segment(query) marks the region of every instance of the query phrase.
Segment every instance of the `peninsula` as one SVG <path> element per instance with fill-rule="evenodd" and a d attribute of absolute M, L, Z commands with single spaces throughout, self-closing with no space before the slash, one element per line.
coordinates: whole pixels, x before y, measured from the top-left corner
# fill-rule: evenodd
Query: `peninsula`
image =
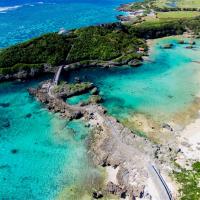
<path fill-rule="evenodd" d="M 21 81 L 49 74 L 56 74 L 54 78 L 43 81 L 37 88 L 29 88 L 29 92 L 49 110 L 54 113 L 59 113 L 60 117 L 68 120 L 83 119 L 92 130 L 88 143 L 88 150 L 92 161 L 96 166 L 100 166 L 107 171 L 107 179 L 101 188 L 95 188 L 91 195 L 95 199 L 106 199 L 110 194 L 119 199 L 149 199 L 162 200 L 169 199 L 196 200 L 200 199 L 200 189 L 199 185 L 200 171 L 200 161 L 197 156 L 193 160 L 187 150 L 191 148 L 194 141 L 186 141 L 181 137 L 176 135 L 175 125 L 166 123 L 161 126 L 152 122 L 150 129 L 158 131 L 158 139 L 142 135 L 130 128 L 130 123 L 123 123 L 109 114 L 104 107 L 100 89 L 94 83 L 82 81 L 78 76 L 72 83 L 61 79 L 61 74 L 70 76 L 70 71 L 86 68 L 113 68 L 128 65 L 132 67 L 142 67 L 143 61 L 147 60 L 150 53 L 152 40 L 164 37 L 179 36 L 178 44 L 186 45 L 185 49 L 195 49 L 196 41 L 200 36 L 200 2 L 196 0 L 191 4 L 186 0 L 173 1 L 157 0 L 143 0 L 145 1 L 122 5 L 117 9 L 128 12 L 128 16 L 118 16 L 120 22 L 87 27 L 73 30 L 49 33 L 22 43 L 0 50 L 0 81 L 17 80 Z M 69 104 L 68 99 L 82 94 L 89 94 L 88 100 L 74 105 Z M 200 106 L 198 97 L 189 110 L 195 117 L 189 119 L 195 120 Z M 185 123 L 183 129 L 183 135 L 187 139 L 188 127 L 192 124 Z M 160 45 L 161 50 L 174 48 L 172 43 Z M 166 140 L 162 139 L 162 134 L 168 136 Z M 196 150 L 195 155 L 199 153 L 199 146 Z"/>

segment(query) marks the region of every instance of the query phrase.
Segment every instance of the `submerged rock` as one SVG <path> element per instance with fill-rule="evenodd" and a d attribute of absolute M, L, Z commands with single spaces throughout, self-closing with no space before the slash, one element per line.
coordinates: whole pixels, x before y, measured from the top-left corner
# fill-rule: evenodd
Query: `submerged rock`
<path fill-rule="evenodd" d="M 94 192 L 93 193 L 93 198 L 98 199 L 103 198 L 103 195 L 101 191 L 96 191 Z"/>
<path fill-rule="evenodd" d="M 190 45 L 185 47 L 188 49 L 193 49 L 195 47 L 191 45 Z"/>
<path fill-rule="evenodd" d="M 167 44 L 165 44 L 162 46 L 161 47 L 165 49 L 171 49 L 174 45 L 171 43 Z"/>
<path fill-rule="evenodd" d="M 10 103 L 0 103 L 0 107 L 1 107 L 5 108 L 10 106 Z"/>
<path fill-rule="evenodd" d="M 2 119 L 0 122 L 0 127 L 7 128 L 11 127 L 10 126 L 10 123 L 8 119 Z"/>
<path fill-rule="evenodd" d="M 31 118 L 32 116 L 32 114 L 30 113 L 26 115 L 25 114 L 25 118 Z"/>
<path fill-rule="evenodd" d="M 173 129 L 169 124 L 165 123 L 162 125 L 162 128 L 166 129 L 172 132 L 173 130 Z"/>
<path fill-rule="evenodd" d="M 178 44 L 185 44 L 185 41 L 184 40 L 180 40 L 179 39 Z"/>
<path fill-rule="evenodd" d="M 196 43 L 196 42 L 192 40 L 192 41 L 189 42 L 190 45 L 195 45 Z"/>
<path fill-rule="evenodd" d="M 126 198 L 126 194 L 127 190 L 120 187 L 120 186 L 113 184 L 115 183 L 109 182 L 107 185 L 107 191 L 112 194 L 119 196 L 121 198 Z"/>
<path fill-rule="evenodd" d="M 96 87 L 92 89 L 90 93 L 93 95 L 97 95 L 99 93 L 97 88 Z"/>
<path fill-rule="evenodd" d="M 12 148 L 11 153 L 14 154 L 18 153 L 18 150 L 17 149 L 13 149 Z"/>

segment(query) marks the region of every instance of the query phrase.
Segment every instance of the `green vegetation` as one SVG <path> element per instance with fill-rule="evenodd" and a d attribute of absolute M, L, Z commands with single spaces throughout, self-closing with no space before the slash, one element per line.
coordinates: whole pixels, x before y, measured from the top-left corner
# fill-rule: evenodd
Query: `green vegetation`
<path fill-rule="evenodd" d="M 141 60 L 144 53 L 138 53 L 139 47 L 144 48 L 144 52 L 148 49 L 144 39 L 149 38 L 156 38 L 171 35 L 182 34 L 186 29 L 190 29 L 194 31 L 194 33 L 198 35 L 200 31 L 200 17 L 192 17 L 188 19 L 177 19 L 177 17 L 184 16 L 184 13 L 180 12 L 175 12 L 175 18 L 171 13 L 167 13 L 157 14 L 164 20 L 149 20 L 133 25 L 123 25 L 118 23 L 101 26 L 93 26 L 72 31 L 67 35 L 60 35 L 56 33 L 50 33 L 24 43 L 13 46 L 3 50 L 0 53 L 0 74 L 12 74 L 22 70 L 31 71 L 32 69 L 42 71 L 45 63 L 53 67 L 63 64 L 77 63 L 80 65 L 89 65 L 94 62 L 98 64 L 105 63 L 109 63 L 111 61 L 119 65 L 127 64 L 131 61 L 136 60 Z M 195 15 L 192 12 L 190 16 Z"/>
<path fill-rule="evenodd" d="M 181 193 L 181 200 L 199 200 L 200 198 L 200 162 L 197 162 L 192 165 L 192 169 L 191 170 L 181 169 L 181 171 L 179 172 L 174 172 L 175 177 L 177 181 L 181 184 L 180 195 Z"/>
<path fill-rule="evenodd" d="M 157 15 L 158 19 L 163 20 L 165 20 L 168 19 L 166 20 L 177 19 L 190 18 L 195 17 L 200 15 L 200 13 L 196 11 L 174 11 L 170 12 L 158 12 Z"/>
<path fill-rule="evenodd" d="M 185 22 L 182 20 L 172 20 L 170 21 L 146 21 L 139 24 L 131 27 L 130 30 L 130 31 L 134 32 L 135 35 L 139 37 L 140 36 L 142 35 L 144 39 L 145 38 L 156 38 L 173 35 L 182 34 L 185 30 Z"/>
<path fill-rule="evenodd" d="M 61 97 L 65 97 L 65 98 L 73 96 L 79 94 L 87 92 L 93 88 L 93 87 L 92 83 L 88 82 L 74 83 L 67 83 L 63 81 L 60 84 L 54 87 L 54 93 Z"/>
<path fill-rule="evenodd" d="M 52 66 L 56 66 L 62 64 L 68 64 L 77 62 L 82 63 L 89 63 L 94 60 L 99 62 L 104 61 L 110 61 L 115 60 L 119 57 L 119 61 L 124 62 L 125 60 L 125 63 L 136 58 L 141 60 L 142 54 L 137 53 L 138 48 L 141 47 L 147 49 L 147 47 L 144 40 L 135 37 L 135 36 L 128 33 L 126 28 L 121 26 L 120 24 L 110 25 L 104 26 L 93 26 L 73 31 L 67 35 L 60 35 L 56 33 L 50 33 L 24 43 L 15 45 L 0 52 L 0 74 L 13 73 L 22 69 L 26 70 L 37 67 L 41 68 L 44 64 L 48 64 Z"/>
<path fill-rule="evenodd" d="M 185 8 L 192 8 L 196 9 L 194 8 L 199 9 L 200 7 L 200 1 L 198 0 L 154 0 L 154 5 L 157 7 L 161 8 L 168 7 L 173 7 L 170 5 L 176 5 L 176 7 L 184 9 Z"/>
<path fill-rule="evenodd" d="M 23 70 L 27 71 L 31 71 L 31 69 L 38 70 L 42 70 L 43 66 L 42 64 L 29 64 L 17 63 L 19 64 L 15 64 L 13 67 L 9 68 L 0 68 L 0 74 L 6 75 L 7 74 L 13 74 L 19 71 Z"/>
<path fill-rule="evenodd" d="M 103 100 L 100 95 L 93 95 L 91 96 L 89 101 L 91 102 L 89 103 L 101 103 Z"/>
<path fill-rule="evenodd" d="M 75 40 L 74 45 L 69 54 L 67 62 L 71 63 L 86 60 L 96 60 L 107 61 L 115 59 L 119 57 L 123 58 L 128 55 L 130 56 L 130 59 L 139 58 L 137 53 L 138 47 L 142 47 L 146 48 L 145 42 L 141 39 L 136 38 L 129 34 L 122 28 L 118 27 L 114 28 L 107 27 L 101 27 L 97 26 L 95 27 L 91 27 L 80 29 L 75 31 L 75 35 L 77 35 L 77 39 Z"/>
<path fill-rule="evenodd" d="M 185 11 L 185 13 L 182 13 L 187 15 L 182 15 L 181 17 L 181 12 L 178 18 L 184 17 L 185 18 L 189 18 L 197 14 L 195 11 L 200 11 L 200 1 L 198 0 L 145 0 L 141 2 L 136 2 L 128 4 L 127 5 L 122 7 L 124 11 L 125 10 L 130 11 L 144 10 L 144 16 L 145 16 L 153 10 L 157 12 L 161 11 L 162 12 L 181 11 Z M 171 13 L 171 18 L 177 18 L 177 13 Z M 192 13 L 190 12 L 194 12 L 194 14 Z"/>
<path fill-rule="evenodd" d="M 50 65 L 55 65 L 60 64 L 65 61 L 65 59 L 71 47 L 72 40 L 69 36 L 65 36 L 59 35 L 55 33 L 50 33 L 52 34 L 47 34 L 38 38 L 30 40 L 30 41 L 10 47 L 0 52 L 0 73 L 13 73 L 21 69 L 29 69 L 33 67 L 40 67 L 45 63 L 52 64 Z"/>
<path fill-rule="evenodd" d="M 133 10 L 140 9 L 144 8 L 144 6 L 147 8 L 151 8 L 151 9 L 167 11 L 174 10 L 191 10 L 189 11 L 199 10 L 200 8 L 200 1 L 198 0 L 144 0 L 143 2 L 135 3 L 129 5 L 129 9 L 132 8 Z"/>
<path fill-rule="evenodd" d="M 57 33 L 50 33 L 28 41 L 21 44 L 18 44 L 3 50 L 0 53 L 0 74 L 6 75 L 7 74 L 13 74 L 19 71 L 23 70 L 30 73 L 32 69 L 43 72 L 44 65 L 52 67 L 64 64 L 71 64 L 75 63 L 78 65 L 89 65 L 95 63 L 98 65 L 110 65 L 110 63 L 121 65 L 130 63 L 134 60 L 141 60 L 147 49 L 146 43 L 144 39 L 151 38 L 156 38 L 165 36 L 181 34 L 185 31 L 189 29 L 199 36 L 200 30 L 200 21 L 199 12 L 191 11 L 176 11 L 172 12 L 157 12 L 155 17 L 144 17 L 140 19 L 140 23 L 124 25 L 119 23 L 110 24 L 98 26 L 94 26 L 73 30 L 65 35 L 60 35 Z M 146 1 L 128 5 L 128 8 L 135 9 L 143 8 L 146 13 L 150 12 L 157 0 L 144 0 Z M 139 48 L 144 48 L 144 53 L 138 53 Z"/>
<path fill-rule="evenodd" d="M 151 0 L 145 0 L 141 2 L 136 2 L 128 4 L 127 5 L 125 8 L 125 10 L 129 10 L 133 11 L 140 10 L 146 9 L 144 10 L 150 11 L 151 7 L 152 9 L 153 1 Z"/>

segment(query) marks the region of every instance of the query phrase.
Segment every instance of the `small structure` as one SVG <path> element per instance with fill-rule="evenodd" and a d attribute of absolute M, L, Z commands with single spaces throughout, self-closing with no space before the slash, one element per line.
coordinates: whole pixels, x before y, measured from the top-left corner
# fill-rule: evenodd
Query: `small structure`
<path fill-rule="evenodd" d="M 133 11 L 133 15 L 138 16 L 143 16 L 144 14 L 144 10 L 138 10 L 134 12 Z"/>
<path fill-rule="evenodd" d="M 137 53 L 144 53 L 145 49 L 141 47 L 139 47 Z"/>
<path fill-rule="evenodd" d="M 60 35 L 64 35 L 68 34 L 69 31 L 68 31 L 63 28 L 62 27 L 58 33 Z"/>

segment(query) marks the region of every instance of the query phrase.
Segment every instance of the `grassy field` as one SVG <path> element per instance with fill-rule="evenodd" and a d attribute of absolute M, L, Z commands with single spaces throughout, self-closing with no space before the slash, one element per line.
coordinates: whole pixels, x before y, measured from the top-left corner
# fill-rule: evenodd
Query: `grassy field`
<path fill-rule="evenodd" d="M 157 13 L 157 17 L 160 19 L 175 19 L 188 18 L 195 17 L 200 15 L 200 12 L 194 11 L 174 11 L 172 12 L 159 12 Z"/>
<path fill-rule="evenodd" d="M 158 7 L 162 8 L 168 6 L 166 7 L 170 7 L 170 5 L 175 4 L 177 7 L 182 8 L 200 8 L 200 1 L 198 0 L 156 0 L 155 5 Z"/>
<path fill-rule="evenodd" d="M 179 19 L 186 19 L 195 17 L 200 16 L 200 12 L 194 11 L 172 11 L 170 12 L 157 12 L 157 17 L 153 17 L 149 16 L 144 17 L 144 20 L 148 22 L 154 22 L 165 21 L 169 21 Z"/>
<path fill-rule="evenodd" d="M 185 8 L 200 8 L 200 1 L 198 0 L 179 0 L 178 3 L 178 7 Z"/>

